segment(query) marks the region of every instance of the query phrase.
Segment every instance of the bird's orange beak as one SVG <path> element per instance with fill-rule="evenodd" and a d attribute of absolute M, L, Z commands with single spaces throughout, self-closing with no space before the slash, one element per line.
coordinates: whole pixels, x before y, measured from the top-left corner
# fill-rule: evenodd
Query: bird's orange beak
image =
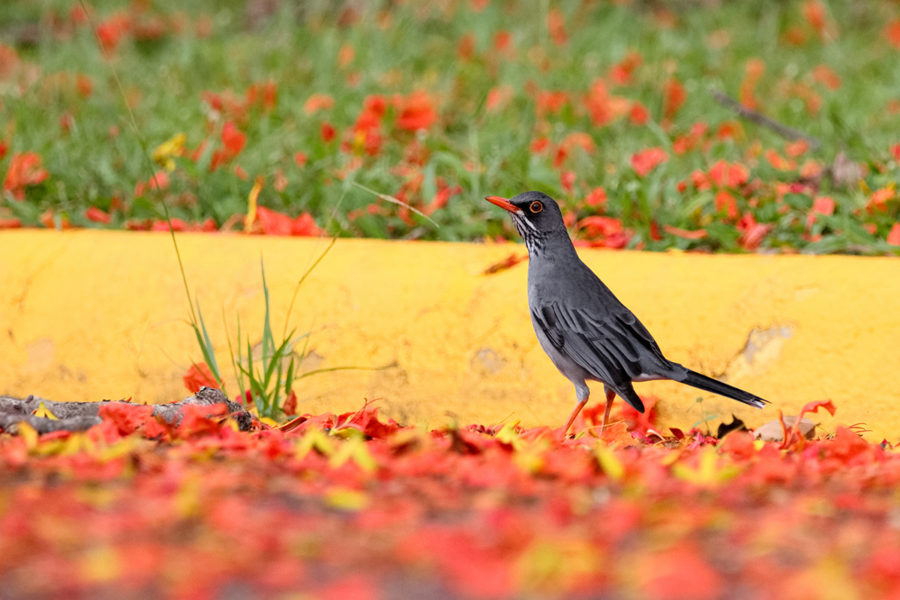
<path fill-rule="evenodd" d="M 520 210 L 516 207 L 506 199 L 502 197 L 496 196 L 486 196 L 485 199 L 493 204 L 506 210 L 510 212 L 517 212 Z"/>

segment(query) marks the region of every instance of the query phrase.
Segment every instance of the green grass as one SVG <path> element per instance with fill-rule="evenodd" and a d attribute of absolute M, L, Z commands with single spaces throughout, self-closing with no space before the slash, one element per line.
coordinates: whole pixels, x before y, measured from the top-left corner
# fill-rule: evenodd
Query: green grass
<path fill-rule="evenodd" d="M 559 198 L 576 220 L 598 213 L 622 220 L 629 247 L 740 251 L 744 246 L 736 221 L 716 209 L 713 192 L 679 191 L 678 184 L 721 159 L 748 167 L 751 183 L 733 191 L 739 211 L 770 227 L 760 249 L 877 253 L 893 250 L 885 240 L 897 220 L 900 201 L 894 196 L 881 212 L 866 210 L 873 191 L 894 184 L 900 171 L 890 149 L 900 142 L 900 79 L 900 51 L 884 36 L 885 25 L 900 18 L 897 3 L 827 3 L 825 36 L 820 36 L 804 14 L 806 3 L 678 2 L 660 3 L 494 2 L 477 12 L 471 2 L 402 3 L 275 2 L 272 14 L 251 19 L 248 15 L 267 2 L 155 1 L 149 4 L 93 1 L 92 22 L 102 23 L 118 12 L 137 24 L 162 23 L 161 34 L 149 40 L 127 30 L 116 48 L 103 55 L 90 26 L 71 22 L 71 1 L 46 0 L 0 7 L 0 40 L 14 49 L 20 63 L 0 76 L 0 138 L 10 149 L 0 163 L 3 174 L 15 153 L 39 153 L 49 178 L 25 189 L 25 202 L 4 193 L 0 214 L 34 226 L 47 211 L 78 226 L 96 226 L 83 213 L 91 205 L 111 213 L 113 228 L 162 218 L 161 194 L 177 218 L 196 223 L 212 217 L 219 227 L 247 211 L 247 196 L 257 174 L 266 177 L 259 204 L 293 216 L 308 211 L 334 235 L 463 240 L 515 235 L 500 213 L 480 199 L 486 194 L 509 195 L 536 188 Z M 767 149 L 785 155 L 786 139 L 743 120 L 743 136 L 720 140 L 714 132 L 738 117 L 713 99 L 714 89 L 739 97 L 749 60 L 758 58 L 766 66 L 753 92 L 764 114 L 822 142 L 799 157 L 797 170 L 777 171 L 764 158 Z M 145 154 L 182 131 L 188 153 L 206 140 L 208 149 L 196 160 L 178 156 L 167 191 L 135 197 L 135 185 L 151 177 Z M 651 117 L 646 125 L 631 124 L 627 114 L 602 126 L 593 122 L 582 101 L 596 79 L 605 77 L 609 94 L 645 105 Z M 827 178 L 780 198 L 774 186 L 800 180 L 798 169 L 807 159 L 829 167 L 840 152 L 866 168 L 863 178 L 836 185 Z M 385 95 L 388 107 L 377 128 L 383 140 L 374 157 L 354 149 L 352 129 L 368 96 Z M 241 115 L 215 114 L 203 98 L 206 91 L 242 99 L 252 84 L 276 84 L 278 102 L 271 110 L 256 104 Z M 391 101 L 419 90 L 429 93 L 439 118 L 419 133 L 397 127 L 400 106 Z M 214 171 L 209 168 L 224 123 L 231 119 L 246 136 L 246 144 L 234 159 Z M 531 143 L 545 136 L 553 148 L 572 132 L 587 132 L 595 147 L 590 153 L 576 149 L 559 166 L 553 152 L 535 153 Z M 668 160 L 642 178 L 629 166 L 632 154 L 658 145 L 670 155 Z M 606 74 L 632 50 L 643 59 L 627 84 L 615 86 Z M 685 87 L 685 102 L 670 120 L 664 116 L 666 82 L 674 76 Z M 710 131 L 695 149 L 675 156 L 671 144 L 700 122 Z M 540 113 L 536 98 L 539 90 L 565 92 L 570 100 L 558 112 Z M 835 214 L 805 226 L 815 196 L 835 198 Z M 439 227 L 367 192 L 353 182 L 427 211 Z M 546 24 L 550 9 L 562 14 L 567 40 L 557 45 Z M 303 105 L 313 93 L 332 96 L 334 106 L 307 116 Z M 708 236 L 693 241 L 667 233 L 664 225 L 693 230 L 705 227 Z M 486 102 L 491 89 L 509 89 L 508 104 L 492 112 Z M 834 91 L 812 75 L 823 64 L 842 80 Z M 425 209 L 442 187 L 458 188 L 444 208 Z M 597 186 L 610 196 L 605 208 L 589 207 L 583 200 Z M 113 73 L 117 72 L 137 122 L 134 131 Z M 499 32 L 509 32 L 511 51 L 496 50 L 493 42 Z M 76 87 L 77 74 L 89 77 L 93 91 L 85 97 Z M 326 121 L 336 128 L 336 139 L 326 143 L 319 132 Z M 575 173 L 573 190 L 562 188 L 560 173 Z M 470 58 L 460 56 L 465 35 L 474 43 Z M 353 50 L 352 60 L 340 65 L 341 48 Z M 302 167 L 293 160 L 298 151 L 309 157 Z M 582 231 L 575 234 L 601 245 L 605 242 Z"/>

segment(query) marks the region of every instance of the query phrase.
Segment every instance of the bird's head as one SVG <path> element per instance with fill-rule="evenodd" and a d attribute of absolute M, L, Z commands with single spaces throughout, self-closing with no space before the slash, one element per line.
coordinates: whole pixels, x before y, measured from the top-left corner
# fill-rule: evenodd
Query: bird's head
<path fill-rule="evenodd" d="M 486 200 L 508 211 L 512 217 L 515 227 L 525 242 L 530 253 L 539 252 L 544 245 L 544 241 L 550 234 L 562 233 L 568 241 L 566 229 L 559 206 L 556 201 L 545 194 L 535 191 L 529 191 L 520 194 L 510 199 L 506 199 L 498 196 L 487 196 Z"/>

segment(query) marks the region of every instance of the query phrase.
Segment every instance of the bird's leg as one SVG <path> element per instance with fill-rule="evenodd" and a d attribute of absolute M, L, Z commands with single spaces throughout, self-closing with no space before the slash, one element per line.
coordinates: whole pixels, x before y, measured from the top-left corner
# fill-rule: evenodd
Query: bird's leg
<path fill-rule="evenodd" d="M 611 409 L 612 403 L 616 395 L 614 391 L 606 387 L 605 386 L 606 401 L 603 419 L 601 425 L 600 431 L 601 437 L 603 432 L 608 421 Z"/>
<path fill-rule="evenodd" d="M 590 391 L 586 384 L 582 383 L 580 386 L 576 384 L 576 389 L 577 403 L 566 424 L 563 431 L 563 437 L 566 437 L 569 429 L 578 415 L 584 407 L 589 399 Z"/>

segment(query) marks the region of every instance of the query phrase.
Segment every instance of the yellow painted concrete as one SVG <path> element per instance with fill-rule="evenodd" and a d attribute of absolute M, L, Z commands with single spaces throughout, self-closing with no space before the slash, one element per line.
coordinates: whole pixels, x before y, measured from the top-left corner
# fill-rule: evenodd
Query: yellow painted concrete
<path fill-rule="evenodd" d="M 830 398 L 838 405 L 837 421 L 866 423 L 875 438 L 900 439 L 900 261 L 889 258 L 787 256 L 722 256 L 582 251 L 584 259 L 646 324 L 670 358 L 771 399 L 774 407 L 760 412 L 668 381 L 638 384 L 639 393 L 660 396 L 663 423 L 687 428 L 708 415 L 738 415 L 755 425 L 775 417 L 777 407 L 791 415 L 808 401 Z M 383 411 L 402 421 L 439 425 L 451 419 L 487 423 L 518 418 L 524 425 L 561 424 L 571 409 L 575 393 L 538 347 L 528 317 L 525 290 L 527 263 L 493 275 L 482 275 L 485 268 L 514 252 L 524 253 L 522 246 L 340 240 L 302 289 L 290 323 L 311 333 L 312 356 L 305 367 L 394 365 L 379 371 L 330 373 L 304 379 L 298 388 L 302 411 L 344 411 L 358 408 L 365 398 L 378 399 Z M 200 356 L 186 322 L 187 304 L 168 235 L 155 233 L 0 231 L 0 394 L 35 394 L 58 400 L 94 400 L 132 396 L 138 401 L 166 401 L 184 397 L 181 375 Z M 328 241 L 201 234 L 179 236 L 190 284 L 201 303 L 222 363 L 228 364 L 223 315 L 234 336 L 238 315 L 245 331 L 259 332 L 262 312 L 259 258 L 264 257 L 277 323 L 280 329 L 295 281 Z"/>

